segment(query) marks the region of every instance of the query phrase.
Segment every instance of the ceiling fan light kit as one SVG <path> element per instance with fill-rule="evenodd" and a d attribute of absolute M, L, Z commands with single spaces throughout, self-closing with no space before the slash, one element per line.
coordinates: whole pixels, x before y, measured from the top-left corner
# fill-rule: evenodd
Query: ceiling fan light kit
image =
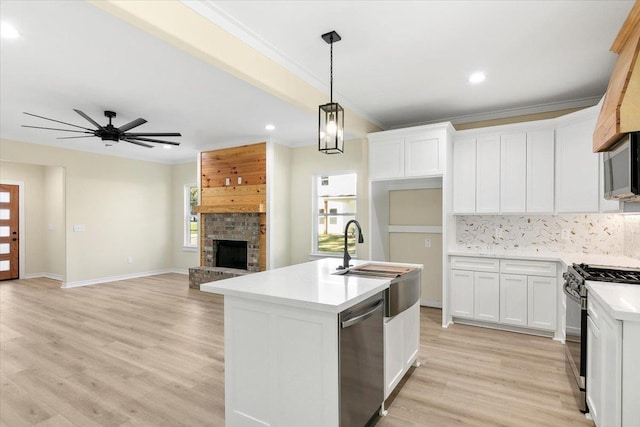
<path fill-rule="evenodd" d="M 330 46 L 330 102 L 319 106 L 318 150 L 326 154 L 338 154 L 344 152 L 344 109 L 337 103 L 333 103 L 333 43 L 340 41 L 341 37 L 337 32 L 332 31 L 321 36 Z"/>
<path fill-rule="evenodd" d="M 146 143 L 148 142 L 178 146 L 181 143 L 170 141 L 166 141 L 148 137 L 179 137 L 182 135 L 177 132 L 147 133 L 132 133 L 128 131 L 141 125 L 148 122 L 144 118 L 139 118 L 132 121 L 119 127 L 115 127 L 112 123 L 112 119 L 116 117 L 116 113 L 112 111 L 104 111 L 104 115 L 109 119 L 109 124 L 102 126 L 86 114 L 78 109 L 73 110 L 93 125 L 95 129 L 85 127 L 25 112 L 24 114 L 81 129 L 83 130 L 53 128 L 27 125 L 22 125 L 23 127 L 79 133 L 85 134 L 81 136 L 58 137 L 57 139 L 70 139 L 96 137 L 100 138 L 105 144 L 105 146 L 110 146 L 122 140 L 123 141 L 148 148 L 153 148 L 154 146 Z"/>

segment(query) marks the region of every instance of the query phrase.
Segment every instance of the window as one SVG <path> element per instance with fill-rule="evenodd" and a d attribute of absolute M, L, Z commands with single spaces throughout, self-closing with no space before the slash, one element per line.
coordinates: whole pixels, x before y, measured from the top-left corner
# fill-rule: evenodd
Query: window
<path fill-rule="evenodd" d="M 198 218 L 195 212 L 195 208 L 198 204 L 198 187 L 194 184 L 187 184 L 184 188 L 184 231 L 185 229 L 184 238 L 184 247 L 196 248 L 198 245 Z"/>
<path fill-rule="evenodd" d="M 344 247 L 344 229 L 347 222 L 356 217 L 357 193 L 357 176 L 354 172 L 341 174 L 316 176 L 314 182 L 314 212 L 316 228 L 313 233 L 314 239 L 313 245 L 314 253 L 325 254 L 342 254 Z M 348 239 L 348 247 L 351 254 L 355 254 L 355 236 L 351 233 Z"/>

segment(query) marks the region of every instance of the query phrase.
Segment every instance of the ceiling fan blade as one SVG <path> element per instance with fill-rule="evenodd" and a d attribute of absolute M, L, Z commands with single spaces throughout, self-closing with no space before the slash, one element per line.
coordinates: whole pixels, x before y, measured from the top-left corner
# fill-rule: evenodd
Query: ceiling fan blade
<path fill-rule="evenodd" d="M 180 143 L 169 141 L 164 141 L 155 139 L 139 137 L 131 137 L 126 140 L 130 140 L 134 139 L 139 141 L 143 141 L 157 143 L 167 144 L 176 146 L 180 145 Z"/>
<path fill-rule="evenodd" d="M 65 137 L 59 137 L 55 139 L 68 139 L 85 138 L 89 138 L 94 137 L 94 135 L 90 135 L 88 136 L 83 136 Z"/>
<path fill-rule="evenodd" d="M 53 130 L 69 132 L 80 133 L 89 134 L 93 135 L 95 133 L 92 131 L 81 131 L 66 129 L 53 128 L 25 125 L 21 125 L 22 127 L 35 128 L 40 129 Z"/>
<path fill-rule="evenodd" d="M 138 137 L 143 136 L 141 137 L 150 136 L 181 136 L 181 133 L 175 132 L 169 132 L 167 133 L 126 133 L 125 136 L 130 137 L 128 136 L 134 137 Z"/>
<path fill-rule="evenodd" d="M 86 114 L 83 112 L 77 109 L 74 109 L 75 112 L 84 118 L 92 124 L 98 129 L 103 129 L 103 126 L 102 126 L 95 121 Z"/>
<path fill-rule="evenodd" d="M 32 116 L 51 121 L 71 126 L 83 129 L 90 131 L 93 131 L 93 129 L 88 128 L 77 125 L 48 118 L 41 116 L 36 115 L 31 113 L 23 112 L 24 114 Z"/>
<path fill-rule="evenodd" d="M 142 118 L 138 118 L 138 119 L 132 121 L 118 128 L 119 131 L 124 132 L 125 132 L 130 129 L 134 128 L 143 124 L 147 122 L 146 120 Z"/>
<path fill-rule="evenodd" d="M 124 141 L 132 143 L 138 145 L 148 148 L 153 148 L 153 146 L 151 145 L 136 141 L 132 139 L 124 139 Z"/>

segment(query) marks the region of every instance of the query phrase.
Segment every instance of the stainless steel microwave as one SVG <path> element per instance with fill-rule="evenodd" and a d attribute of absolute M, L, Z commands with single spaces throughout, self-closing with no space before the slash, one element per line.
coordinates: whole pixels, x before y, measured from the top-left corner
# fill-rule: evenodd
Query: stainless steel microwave
<path fill-rule="evenodd" d="M 605 199 L 616 199 L 624 201 L 640 201 L 640 132 L 634 132 L 628 134 L 612 147 L 610 151 L 603 153 L 604 179 L 604 195 Z"/>

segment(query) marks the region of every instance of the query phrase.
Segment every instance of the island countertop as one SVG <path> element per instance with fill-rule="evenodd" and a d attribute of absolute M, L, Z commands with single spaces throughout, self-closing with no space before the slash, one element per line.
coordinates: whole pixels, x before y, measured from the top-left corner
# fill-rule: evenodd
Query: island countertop
<path fill-rule="evenodd" d="M 589 298 L 594 298 L 609 311 L 609 314 L 616 320 L 640 322 L 640 285 L 587 281 L 586 283 Z"/>
<path fill-rule="evenodd" d="M 389 287 L 391 279 L 363 277 L 334 274 L 341 260 L 334 258 L 326 258 L 319 260 L 245 275 L 228 279 L 206 283 L 199 285 L 202 291 L 285 305 L 322 311 L 338 313 Z M 387 265 L 396 265 L 422 269 L 422 265 L 418 264 L 395 263 L 374 261 L 352 260 L 355 266 L 371 263 Z"/>

